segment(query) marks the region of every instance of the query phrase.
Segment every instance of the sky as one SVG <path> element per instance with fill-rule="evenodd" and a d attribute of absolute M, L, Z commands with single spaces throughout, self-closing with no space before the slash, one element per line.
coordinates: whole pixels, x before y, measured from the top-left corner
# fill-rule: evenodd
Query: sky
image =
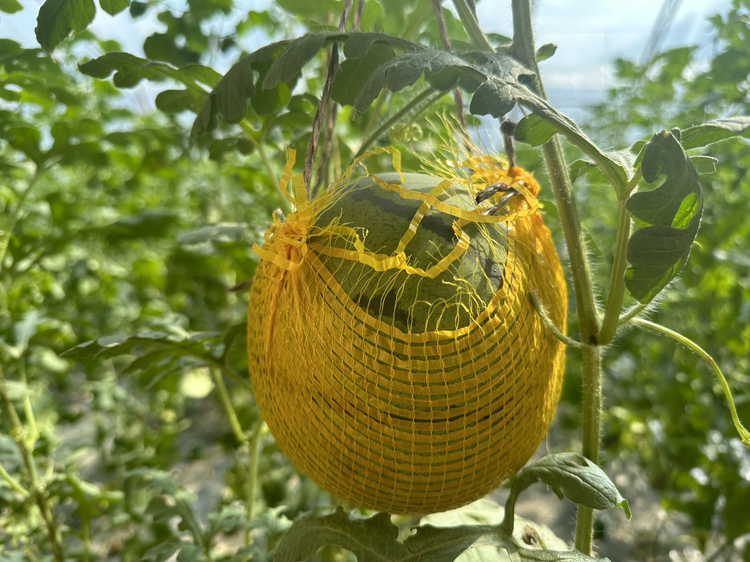
<path fill-rule="evenodd" d="M 711 50 L 708 16 L 727 10 L 731 0 L 585 0 L 532 0 L 534 26 L 537 46 L 552 42 L 559 47 L 554 56 L 541 64 L 542 77 L 551 103 L 575 119 L 584 118 L 586 106 L 603 100 L 614 81 L 612 62 L 618 57 L 640 60 L 663 2 L 670 2 L 678 9 L 666 33 L 661 34 L 661 49 L 687 45 L 701 45 L 697 59 L 710 60 Z M 114 39 L 120 42 L 125 51 L 142 56 L 141 46 L 144 38 L 163 28 L 153 17 L 132 21 L 126 11 L 113 17 L 99 10 L 91 28 L 101 39 Z M 28 47 L 36 46 L 33 31 L 41 0 L 21 0 L 25 10 L 11 16 L 0 14 L 0 36 L 16 40 Z M 484 31 L 512 35 L 510 0 L 482 0 L 477 4 L 478 18 Z M 154 96 L 162 87 L 145 87 L 133 94 L 141 98 L 138 102 L 148 109 L 152 90 Z M 262 10 L 270 4 L 270 0 L 240 0 L 235 3 L 245 9 Z M 245 49 L 257 48 L 266 42 L 266 37 L 251 37 Z M 233 19 L 238 21 L 242 15 L 238 10 Z M 226 72 L 219 61 L 219 72 Z M 232 21 L 222 24 L 231 28 Z"/>

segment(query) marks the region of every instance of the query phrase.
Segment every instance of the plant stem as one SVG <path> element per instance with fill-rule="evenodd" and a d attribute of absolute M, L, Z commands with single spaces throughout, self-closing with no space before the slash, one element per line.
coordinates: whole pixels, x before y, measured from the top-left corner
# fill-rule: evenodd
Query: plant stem
<path fill-rule="evenodd" d="M 23 404 L 24 414 L 29 427 L 28 446 L 33 450 L 39 435 L 36 421 L 31 402 L 27 379 L 25 357 L 22 356 L 19 361 L 19 368 L 21 381 L 26 390 L 23 399 Z"/>
<path fill-rule="evenodd" d="M 246 487 L 246 518 L 249 522 L 254 516 L 254 501 L 256 492 L 257 484 L 258 466 L 260 454 L 260 447 L 261 439 L 265 425 L 263 420 L 259 419 L 255 428 L 249 438 L 248 443 L 249 454 Z M 245 535 L 245 542 L 247 546 L 251 543 L 251 530 L 247 527 Z"/>
<path fill-rule="evenodd" d="M 543 324 L 547 330 L 565 345 L 577 348 L 583 348 L 590 347 L 590 345 L 579 342 L 563 334 L 554 323 L 547 313 L 544 306 L 540 301 L 538 296 L 533 290 L 529 294 L 530 299 Z"/>
<path fill-rule="evenodd" d="M 30 486 L 30 492 L 39 508 L 48 532 L 48 537 L 54 560 L 58 562 L 64 562 L 65 557 L 62 545 L 62 539 L 53 514 L 43 490 L 39 482 L 35 462 L 31 452 L 26 445 L 20 420 L 7 392 L 6 382 L 2 367 L 0 365 L 0 397 L 11 424 L 11 435 L 15 441 L 25 465 Z"/>
<path fill-rule="evenodd" d="M 652 330 L 668 336 L 680 343 L 698 355 L 707 362 L 719 381 L 728 403 L 733 423 L 743 443 L 746 447 L 750 448 L 750 432 L 743 425 L 739 419 L 731 392 L 731 390 L 719 366 L 711 356 L 696 343 L 685 336 L 661 325 L 639 318 L 632 320 L 638 326 Z"/>
<path fill-rule="evenodd" d="M 599 317 L 595 302 L 588 259 L 585 248 L 582 229 L 572 192 L 572 186 L 558 135 L 543 145 L 543 152 L 555 195 L 568 250 L 576 300 L 581 342 L 597 346 L 599 337 Z M 598 463 L 601 419 L 601 353 L 598 347 L 582 348 L 583 426 L 583 454 L 593 462 Z M 540 97 L 546 98 L 543 85 L 536 61 L 529 0 L 512 0 L 514 36 L 511 51 L 512 55 L 536 74 L 537 78 L 535 85 Z M 575 547 L 585 554 L 591 554 L 593 533 L 593 510 L 579 505 L 577 514 Z"/>
<path fill-rule="evenodd" d="M 10 486 L 13 489 L 20 494 L 25 498 L 28 498 L 30 495 L 28 491 L 16 480 L 6 471 L 4 467 L 0 463 L 0 475 Z"/>
<path fill-rule="evenodd" d="M 472 42 L 478 49 L 486 51 L 494 52 L 494 48 L 482 31 L 473 12 L 465 0 L 453 0 L 454 5 L 469 37 Z"/>
<path fill-rule="evenodd" d="M 631 308 L 621 316 L 618 320 L 618 325 L 622 325 L 627 323 L 632 320 L 642 312 L 648 308 L 648 304 L 637 304 Z"/>
<path fill-rule="evenodd" d="M 264 138 L 257 140 L 253 135 L 255 132 L 249 124 L 243 119 L 239 124 L 245 133 L 247 137 L 256 149 L 266 172 L 275 189 L 279 192 L 282 206 L 285 207 L 285 211 L 292 211 L 287 195 L 283 191 L 279 184 L 279 180 L 273 170 L 263 147 Z"/>
<path fill-rule="evenodd" d="M 625 202 L 628 195 L 635 187 L 642 177 L 639 169 L 627 186 L 624 193 L 618 193 L 618 218 L 616 238 L 610 284 L 607 302 L 599 340 L 600 345 L 608 345 L 614 337 L 618 328 L 625 288 L 624 279 L 625 271 L 627 267 L 626 252 L 631 229 L 631 218 L 625 207 Z"/>
<path fill-rule="evenodd" d="M 394 124 L 401 120 L 407 114 L 424 100 L 429 99 L 416 113 L 420 113 L 442 96 L 446 92 L 436 92 L 433 88 L 429 87 L 408 102 L 404 107 L 391 117 L 384 122 L 377 130 L 364 140 L 360 148 L 355 157 L 356 158 L 360 156 L 381 136 Z"/>
<path fill-rule="evenodd" d="M 217 369 L 213 368 L 211 370 L 217 389 L 220 402 L 228 419 L 233 432 L 239 443 L 245 443 L 247 438 L 242 429 L 229 397 L 221 372 Z"/>

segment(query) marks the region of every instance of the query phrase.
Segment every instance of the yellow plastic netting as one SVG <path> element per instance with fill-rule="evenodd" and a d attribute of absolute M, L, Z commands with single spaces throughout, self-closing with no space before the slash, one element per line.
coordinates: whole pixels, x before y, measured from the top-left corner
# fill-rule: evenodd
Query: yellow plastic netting
<path fill-rule="evenodd" d="M 266 234 L 264 247 L 254 246 L 261 259 L 251 288 L 248 318 L 249 371 L 260 409 L 280 447 L 303 473 L 339 498 L 360 506 L 393 513 L 427 513 L 455 508 L 487 494 L 526 463 L 549 427 L 560 393 L 564 363 L 564 346 L 545 329 L 528 295 L 534 290 L 557 326 L 565 327 L 567 297 L 561 267 L 549 231 L 543 224 L 536 198 L 539 186 L 530 174 L 490 156 L 472 157 L 451 168 L 443 166 L 442 177 L 401 173 L 399 151 L 385 147 L 364 155 L 391 153 L 395 172 L 352 178 L 355 162 L 339 181 L 308 202 L 301 174 L 293 177 L 294 154 L 292 150 L 280 186 L 293 182 L 295 211 L 284 220 L 277 218 Z M 503 181 L 519 192 L 498 216 L 481 214 L 497 200 L 495 196 L 478 206 L 473 199 L 478 190 Z"/>

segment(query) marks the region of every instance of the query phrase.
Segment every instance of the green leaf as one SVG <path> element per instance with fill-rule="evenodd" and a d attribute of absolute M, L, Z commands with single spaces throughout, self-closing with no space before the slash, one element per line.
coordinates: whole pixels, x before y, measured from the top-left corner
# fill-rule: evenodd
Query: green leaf
<path fill-rule="evenodd" d="M 517 476 L 518 485 L 522 489 L 534 482 L 542 482 L 557 490 L 574 503 L 590 508 L 599 510 L 621 507 L 629 520 L 631 515 L 628 503 L 620 494 L 615 486 L 601 468 L 583 456 L 577 453 L 559 453 L 545 456 L 538 461 L 522 469 Z"/>
<path fill-rule="evenodd" d="M 516 126 L 514 133 L 515 140 L 534 146 L 540 146 L 546 142 L 557 132 L 554 126 L 536 114 L 529 114 L 521 119 Z"/>
<path fill-rule="evenodd" d="M 85 30 L 95 17 L 96 9 L 93 0 L 47 0 L 41 7 L 37 19 L 37 26 L 35 30 L 37 41 L 46 52 L 50 52 L 73 32 L 80 32 Z"/>
<path fill-rule="evenodd" d="M 334 38 L 346 38 L 345 34 L 328 31 L 311 33 L 288 43 L 273 61 L 262 83 L 263 90 L 274 89 L 279 82 L 291 82 L 299 74 L 301 70 L 318 52 L 327 40 Z"/>
<path fill-rule="evenodd" d="M 545 561 L 562 560 L 588 562 L 596 560 L 577 551 L 534 550 L 517 543 L 512 537 L 500 533 L 496 525 L 474 525 L 451 527 L 435 527 L 431 525 L 422 525 L 402 543 L 398 541 L 398 528 L 390 520 L 390 514 L 380 513 L 366 519 L 350 519 L 339 506 L 335 512 L 325 516 L 307 515 L 296 522 L 289 530 L 280 543 L 275 558 L 276 562 L 295 562 L 308 560 L 313 557 L 319 548 L 326 545 L 336 545 L 352 552 L 359 562 L 415 562 L 427 560 L 431 562 L 451 562 L 467 550 L 481 546 L 491 546 L 508 551 L 511 557 L 517 556 L 522 560 L 541 560 Z"/>
<path fill-rule="evenodd" d="M 366 55 L 358 58 L 349 58 L 342 63 L 335 77 L 331 92 L 332 99 L 342 105 L 353 105 L 367 80 L 380 65 L 397 56 L 391 46 L 379 44 L 371 47 Z"/>
<path fill-rule="evenodd" d="M 537 49 L 536 54 L 536 58 L 537 62 L 541 62 L 550 58 L 554 55 L 557 49 L 557 45 L 553 43 L 548 43 L 543 45 Z"/>
<path fill-rule="evenodd" d="M 194 64 L 198 62 L 200 58 L 200 53 L 183 46 L 178 46 L 175 41 L 176 37 L 172 34 L 168 33 L 156 33 L 146 38 L 143 44 L 144 53 L 148 59 L 153 60 L 167 62 L 177 67 L 181 67 L 190 64 Z"/>
<path fill-rule="evenodd" d="M 693 165 L 698 173 L 702 175 L 705 174 L 710 174 L 715 172 L 717 167 L 718 159 L 708 156 L 702 156 L 691 156 L 690 160 Z"/>
<path fill-rule="evenodd" d="M 292 13 L 307 19 L 307 18 L 319 16 L 328 12 L 340 13 L 342 4 L 341 0 L 316 0 L 312 2 L 308 0 L 277 0 L 278 6 Z"/>
<path fill-rule="evenodd" d="M 686 129 L 681 132 L 682 143 L 683 149 L 687 150 L 708 145 L 717 142 L 736 136 L 742 136 L 750 139 L 750 116 L 741 116 L 730 118 L 712 121 Z"/>
<path fill-rule="evenodd" d="M 113 84 L 119 88 L 133 88 L 142 80 L 160 81 L 168 79 L 172 79 L 194 88 L 196 81 L 211 85 L 220 79 L 218 73 L 206 67 L 199 65 L 187 65 L 179 69 L 164 63 L 146 60 L 124 52 L 113 52 L 79 65 L 79 71 L 95 78 L 105 79 L 114 72 Z"/>
<path fill-rule="evenodd" d="M 190 135 L 190 142 L 194 142 L 198 135 L 214 128 L 216 123 L 217 116 L 221 115 L 229 122 L 236 122 L 243 118 L 247 112 L 248 101 L 256 94 L 256 86 L 253 73 L 253 65 L 268 61 L 282 48 L 290 42 L 280 41 L 266 46 L 246 56 L 233 66 L 219 81 L 205 100 L 193 124 Z"/>
<path fill-rule="evenodd" d="M 446 90 L 452 88 L 463 76 L 466 80 L 467 87 L 473 82 L 477 85 L 482 82 L 485 76 L 475 65 L 452 53 L 435 50 L 423 50 L 414 52 L 408 52 L 391 59 L 377 69 L 365 83 L 355 101 L 354 106 L 357 112 L 364 112 L 378 96 L 383 88 L 387 87 L 390 91 L 395 92 L 412 85 L 424 74 L 427 81 L 439 90 Z"/>
<path fill-rule="evenodd" d="M 225 154 L 232 152 L 239 152 L 245 155 L 249 154 L 254 150 L 255 146 L 247 138 L 241 137 L 226 137 L 228 138 L 217 139 L 212 142 L 209 147 L 209 159 L 216 161 L 221 161 Z"/>
<path fill-rule="evenodd" d="M 123 355 L 129 355 L 146 350 L 150 351 L 167 349 L 172 350 L 174 356 L 193 356 L 206 359 L 210 358 L 210 350 L 206 342 L 219 335 L 212 332 L 188 334 L 184 333 L 170 333 L 163 331 L 155 331 L 153 332 L 146 332 L 131 336 L 106 336 L 80 344 L 62 353 L 61 357 L 80 360 L 85 359 L 98 358 L 105 359 Z"/>
<path fill-rule="evenodd" d="M 654 136 L 645 147 L 641 164 L 641 171 L 645 182 L 652 183 L 662 175 L 666 176 L 662 185 L 652 191 L 637 192 L 626 201 L 626 209 L 637 219 L 650 225 L 637 230 L 628 241 L 626 257 L 631 266 L 625 273 L 625 284 L 632 296 L 642 303 L 647 303 L 675 277 L 686 263 L 700 224 L 703 206 L 702 192 L 698 172 L 687 157 L 678 139 L 679 131 L 662 132 Z"/>
<path fill-rule="evenodd" d="M 22 10 L 23 6 L 16 0 L 0 0 L 0 11 L 5 13 L 12 14 Z"/>
<path fill-rule="evenodd" d="M 521 83 L 527 80 L 524 74 L 519 74 L 516 80 L 496 76 L 492 76 L 475 91 L 470 106 L 471 113 L 477 115 L 490 115 L 499 118 L 506 114 L 517 102 L 532 110 L 537 115 L 553 125 L 558 132 L 563 134 L 567 140 L 579 148 L 593 160 L 616 190 L 624 190 L 634 170 L 624 162 L 621 153 L 606 153 L 597 147 L 570 118 L 555 109 L 545 100 L 534 94 Z"/>
<path fill-rule="evenodd" d="M 12 147 L 26 155 L 30 159 L 36 163 L 41 164 L 45 158 L 39 147 L 39 143 L 41 139 L 41 133 L 35 128 L 28 125 L 18 125 L 6 129 L 5 134 L 6 140 Z"/>
<path fill-rule="evenodd" d="M 99 0 L 99 4 L 102 9 L 107 13 L 113 16 L 129 7 L 130 3 L 130 0 Z"/>
<path fill-rule="evenodd" d="M 205 98 L 205 95 L 190 89 L 182 90 L 166 90 L 159 93 L 155 100 L 156 107 L 165 113 L 178 113 L 187 110 L 197 113 Z"/>

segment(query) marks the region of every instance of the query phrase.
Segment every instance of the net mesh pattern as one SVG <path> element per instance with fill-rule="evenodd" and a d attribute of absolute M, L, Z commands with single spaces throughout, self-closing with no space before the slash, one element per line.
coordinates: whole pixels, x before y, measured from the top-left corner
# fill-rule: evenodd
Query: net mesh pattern
<path fill-rule="evenodd" d="M 338 182 L 308 202 L 301 175 L 293 176 L 294 155 L 291 150 L 281 185 L 293 181 L 295 212 L 269 227 L 264 245 L 253 248 L 261 258 L 251 287 L 248 320 L 249 370 L 258 405 L 280 448 L 302 472 L 337 497 L 358 506 L 394 513 L 428 513 L 454 508 L 484 496 L 519 469 L 533 453 L 549 427 L 560 394 L 564 364 L 564 346 L 543 327 L 528 295 L 534 290 L 556 326 L 565 327 L 567 300 L 563 274 L 549 231 L 543 224 L 536 196 L 540 187 L 529 173 L 486 155 L 462 162 L 453 178 L 401 173 L 399 152 L 385 147 L 372 153 L 391 153 L 395 172 L 352 178 L 353 165 Z M 496 182 L 505 182 L 519 192 L 498 216 L 482 214 L 496 199 L 476 205 L 475 193 Z"/>

